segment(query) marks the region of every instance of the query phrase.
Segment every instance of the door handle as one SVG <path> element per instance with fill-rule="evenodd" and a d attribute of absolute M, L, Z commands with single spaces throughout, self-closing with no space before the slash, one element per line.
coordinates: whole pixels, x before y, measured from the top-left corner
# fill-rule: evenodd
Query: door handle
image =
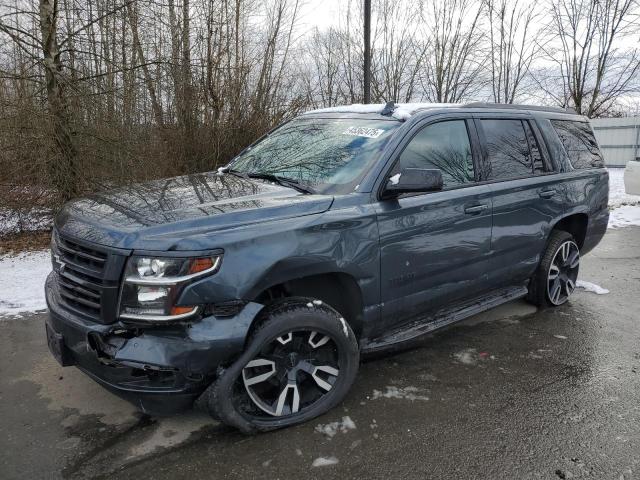
<path fill-rule="evenodd" d="M 488 208 L 488 204 L 481 204 L 479 205 L 472 206 L 470 207 L 466 207 L 464 211 L 466 215 L 467 214 L 476 214 L 480 213 Z"/>
<path fill-rule="evenodd" d="M 554 196 L 556 194 L 556 190 L 555 189 L 552 189 L 548 190 L 544 190 L 539 192 L 539 196 L 542 198 L 550 198 Z"/>

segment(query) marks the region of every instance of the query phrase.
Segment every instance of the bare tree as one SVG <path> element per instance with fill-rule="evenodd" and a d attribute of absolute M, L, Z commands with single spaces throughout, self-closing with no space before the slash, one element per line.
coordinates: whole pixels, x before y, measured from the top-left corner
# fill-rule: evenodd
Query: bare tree
<path fill-rule="evenodd" d="M 541 51 L 539 31 L 535 27 L 535 23 L 540 20 L 540 14 L 536 10 L 536 3 L 531 3 L 524 5 L 518 0 L 484 0 L 485 12 L 487 23 L 489 44 L 488 49 L 492 100 L 497 103 L 513 103 L 523 87 L 523 81 L 528 74 L 533 62 Z"/>
<path fill-rule="evenodd" d="M 539 81 L 540 85 L 555 102 L 564 107 L 571 106 L 579 113 L 591 117 L 602 115 L 612 108 L 617 98 L 637 89 L 639 81 L 640 53 L 635 45 L 625 49 L 619 45 L 627 39 L 637 45 L 640 24 L 638 18 L 638 0 L 550 0 L 550 21 L 547 32 L 555 39 L 545 50 L 548 56 L 555 64 L 555 69 L 548 69 Z"/>
<path fill-rule="evenodd" d="M 26 205 L 50 203 L 103 187 L 215 168 L 283 120 L 311 107 L 363 102 L 362 1 L 345 1 L 334 26 L 326 30 L 303 31 L 299 23 L 301 0 L 4 0 L 0 8 L 0 196 L 8 184 L 13 192 L 31 192 L 21 200 Z M 549 22 L 542 41 L 536 35 L 539 18 L 524 0 L 377 0 L 373 2 L 372 91 L 374 100 L 456 102 L 480 96 L 504 103 L 535 95 L 526 83 L 534 77 L 543 100 L 574 107 L 590 116 L 613 112 L 638 85 L 638 0 L 547 0 Z"/>
<path fill-rule="evenodd" d="M 307 80 L 308 97 L 310 102 L 316 105 L 330 107 L 344 103 L 344 99 L 341 94 L 342 68 L 343 60 L 340 56 L 340 44 L 342 40 L 339 32 L 332 27 L 325 32 L 320 32 L 317 27 L 309 41 L 308 54 L 310 59 L 309 74 Z M 313 101 L 317 97 L 319 102 Z"/>
<path fill-rule="evenodd" d="M 46 79 L 46 88 L 49 111 L 53 123 L 52 127 L 54 139 L 59 152 L 58 162 L 50 169 L 53 179 L 53 184 L 57 189 L 62 198 L 66 200 L 78 194 L 77 167 L 77 151 L 72 138 L 72 130 L 67 100 L 63 88 L 66 81 L 62 77 L 62 66 L 57 36 L 58 32 L 58 4 L 56 0 L 40 0 L 39 8 L 40 28 L 42 41 L 43 63 Z"/>
<path fill-rule="evenodd" d="M 430 48 L 427 57 L 425 72 L 421 82 L 425 97 L 432 102 L 457 102 L 475 95 L 483 86 L 482 75 L 484 64 L 483 56 L 479 55 L 483 35 L 480 30 L 482 7 L 480 3 L 473 0 L 454 0 L 443 2 L 436 0 L 428 0 L 423 15 L 425 34 L 428 35 Z"/>
<path fill-rule="evenodd" d="M 405 2 L 397 0 L 381 0 L 375 3 L 375 23 L 373 35 L 372 62 L 372 99 L 379 101 L 409 102 L 415 96 L 419 76 L 424 64 L 428 46 L 428 41 L 422 38 L 420 28 L 421 4 L 414 2 Z"/>

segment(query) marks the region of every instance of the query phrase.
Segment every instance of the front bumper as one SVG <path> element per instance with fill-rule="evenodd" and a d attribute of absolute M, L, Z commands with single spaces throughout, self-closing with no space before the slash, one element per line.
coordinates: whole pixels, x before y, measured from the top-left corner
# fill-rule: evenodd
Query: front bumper
<path fill-rule="evenodd" d="M 54 271 L 48 278 L 45 288 L 49 314 L 47 321 L 47 335 L 52 353 L 65 364 L 76 366 L 113 393 L 133 403 L 145 413 L 156 414 L 169 414 L 189 408 L 215 377 L 218 367 L 229 363 L 242 352 L 249 327 L 262 306 L 255 303 L 247 303 L 236 316 L 221 318 L 209 316 L 195 323 L 143 328 L 129 326 L 121 323 L 109 324 L 100 324 L 86 320 L 64 309 L 59 302 L 57 285 L 57 275 Z"/>

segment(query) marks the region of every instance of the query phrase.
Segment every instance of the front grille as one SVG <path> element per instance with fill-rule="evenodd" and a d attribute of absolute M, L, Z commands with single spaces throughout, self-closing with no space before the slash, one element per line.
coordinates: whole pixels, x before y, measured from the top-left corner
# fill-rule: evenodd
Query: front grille
<path fill-rule="evenodd" d="M 126 256 L 118 254 L 112 249 L 75 240 L 65 237 L 54 231 L 54 240 L 52 244 L 54 259 L 54 269 L 58 275 L 58 283 L 60 300 L 63 307 L 73 313 L 101 323 L 110 323 L 115 322 L 119 281 Z"/>
<path fill-rule="evenodd" d="M 101 307 L 104 270 L 107 257 L 106 253 L 84 247 L 67 239 L 58 236 L 59 259 L 62 267 L 58 270 L 59 276 L 60 294 L 65 304 L 74 310 L 78 310 L 91 317 L 97 319 L 101 318 Z"/>

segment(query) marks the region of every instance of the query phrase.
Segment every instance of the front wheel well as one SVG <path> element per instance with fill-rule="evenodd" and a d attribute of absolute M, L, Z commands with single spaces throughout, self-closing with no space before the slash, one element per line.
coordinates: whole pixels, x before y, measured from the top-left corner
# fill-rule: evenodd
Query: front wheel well
<path fill-rule="evenodd" d="M 258 295 L 254 301 L 267 306 L 284 301 L 291 297 L 304 297 L 320 300 L 337 310 L 349 324 L 358 338 L 362 329 L 363 303 L 361 291 L 357 282 L 351 275 L 335 272 L 297 278 L 269 287 Z"/>
<path fill-rule="evenodd" d="M 565 217 L 555 224 L 552 230 L 559 230 L 567 232 L 573 236 L 577 243 L 579 248 L 582 249 L 586 236 L 588 221 L 588 215 L 583 213 L 578 213 Z"/>

